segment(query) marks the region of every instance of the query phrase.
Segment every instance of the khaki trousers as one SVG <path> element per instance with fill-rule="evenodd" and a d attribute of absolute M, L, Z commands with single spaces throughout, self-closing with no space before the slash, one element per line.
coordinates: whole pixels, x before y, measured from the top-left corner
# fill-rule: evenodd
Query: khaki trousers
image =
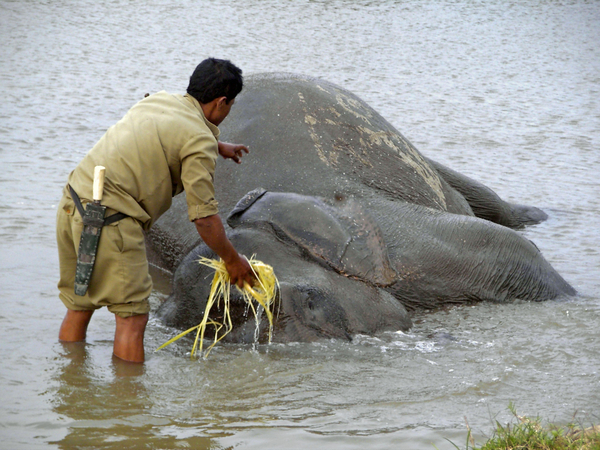
<path fill-rule="evenodd" d="M 134 218 L 126 218 L 103 227 L 99 243 L 94 267 L 87 293 L 82 297 L 74 294 L 74 284 L 78 249 L 83 226 L 81 217 L 69 195 L 65 193 L 57 208 L 57 240 L 60 266 L 59 297 L 68 309 L 79 311 L 94 310 L 107 305 L 109 311 L 123 318 L 148 313 L 150 309 L 148 298 L 152 289 L 152 281 L 149 273 L 142 227 Z M 107 208 L 107 216 L 116 213 Z"/>

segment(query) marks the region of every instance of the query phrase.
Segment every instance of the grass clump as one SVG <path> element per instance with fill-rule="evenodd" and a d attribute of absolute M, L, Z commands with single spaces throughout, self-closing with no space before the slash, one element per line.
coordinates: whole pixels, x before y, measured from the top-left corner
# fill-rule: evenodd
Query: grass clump
<path fill-rule="evenodd" d="M 471 435 L 471 431 L 467 424 L 468 432 L 466 450 L 575 450 L 600 450 L 600 425 L 584 429 L 576 424 L 570 424 L 565 427 L 560 427 L 553 425 L 543 426 L 540 418 L 530 418 L 517 415 L 515 408 L 511 403 L 508 409 L 517 420 L 514 424 L 503 425 L 496 421 L 496 428 L 492 437 L 483 446 L 476 446 Z"/>
<path fill-rule="evenodd" d="M 230 304 L 231 284 L 225 264 L 222 260 L 213 260 L 202 257 L 198 262 L 215 270 L 209 296 L 201 323 L 187 330 L 171 339 L 159 347 L 157 351 L 174 342 L 192 331 L 197 331 L 190 357 L 194 358 L 197 349 L 202 354 L 204 336 L 207 326 L 214 326 L 215 330 L 213 341 L 204 354 L 205 359 L 214 346 L 228 334 L 233 328 L 230 312 Z M 244 300 L 253 314 L 258 328 L 259 318 L 263 310 L 269 322 L 269 343 L 271 342 L 272 336 L 274 307 L 279 284 L 272 267 L 257 260 L 254 255 L 248 260 L 257 280 L 254 287 L 245 283 L 243 290 L 236 287 L 241 293 Z M 210 313 L 215 303 L 219 308 L 222 302 L 223 316 L 221 320 L 210 319 Z"/>

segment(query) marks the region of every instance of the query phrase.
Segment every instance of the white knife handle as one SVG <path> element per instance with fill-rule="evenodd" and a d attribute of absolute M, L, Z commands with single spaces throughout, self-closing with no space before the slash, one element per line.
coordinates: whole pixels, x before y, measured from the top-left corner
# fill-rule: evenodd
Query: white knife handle
<path fill-rule="evenodd" d="M 102 200 L 104 186 L 105 176 L 105 166 L 96 166 L 94 170 L 93 193 L 93 200 L 99 202 Z"/>

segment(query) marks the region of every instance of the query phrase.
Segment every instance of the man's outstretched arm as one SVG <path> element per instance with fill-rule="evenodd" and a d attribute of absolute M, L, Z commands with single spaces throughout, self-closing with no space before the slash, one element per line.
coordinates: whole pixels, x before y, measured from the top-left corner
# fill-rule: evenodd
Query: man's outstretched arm
<path fill-rule="evenodd" d="M 200 236 L 207 246 L 213 250 L 224 261 L 227 270 L 229 274 L 231 283 L 238 285 L 241 289 L 246 281 L 251 287 L 254 283 L 255 277 L 248 261 L 237 252 L 227 237 L 221 220 L 219 215 L 215 214 L 204 218 L 196 219 L 194 222 Z"/>

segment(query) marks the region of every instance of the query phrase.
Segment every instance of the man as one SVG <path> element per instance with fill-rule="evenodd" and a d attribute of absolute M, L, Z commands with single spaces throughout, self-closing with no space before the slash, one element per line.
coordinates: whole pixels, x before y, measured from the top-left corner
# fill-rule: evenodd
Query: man
<path fill-rule="evenodd" d="M 185 190 L 187 199 L 189 219 L 194 222 L 202 240 L 225 261 L 231 281 L 241 287 L 246 282 L 252 285 L 254 277 L 248 261 L 238 254 L 226 236 L 214 196 L 213 177 L 218 154 L 239 163 L 243 153 L 249 151 L 245 146 L 219 142 L 219 125 L 228 114 L 243 86 L 242 71 L 229 61 L 210 58 L 201 62 L 193 73 L 185 96 L 161 92 L 147 97 L 131 108 L 124 118 L 109 129 L 69 176 L 57 214 L 57 237 L 60 265 L 59 297 L 68 309 L 59 331 L 59 340 L 69 342 L 83 341 L 94 310 L 106 305 L 115 315 L 116 327 L 113 351 L 115 356 L 123 360 L 134 362 L 144 362 L 143 339 L 149 311 L 148 297 L 152 288 L 146 256 L 143 233 L 170 207 L 172 197 Z M 76 202 L 79 196 L 83 205 L 91 201 L 94 169 L 98 164 L 106 167 L 104 191 L 102 205 L 107 207 L 105 217 L 121 212 L 125 217 L 102 228 L 94 269 L 85 296 L 79 296 L 73 292 L 79 243 L 83 226 Z"/>

